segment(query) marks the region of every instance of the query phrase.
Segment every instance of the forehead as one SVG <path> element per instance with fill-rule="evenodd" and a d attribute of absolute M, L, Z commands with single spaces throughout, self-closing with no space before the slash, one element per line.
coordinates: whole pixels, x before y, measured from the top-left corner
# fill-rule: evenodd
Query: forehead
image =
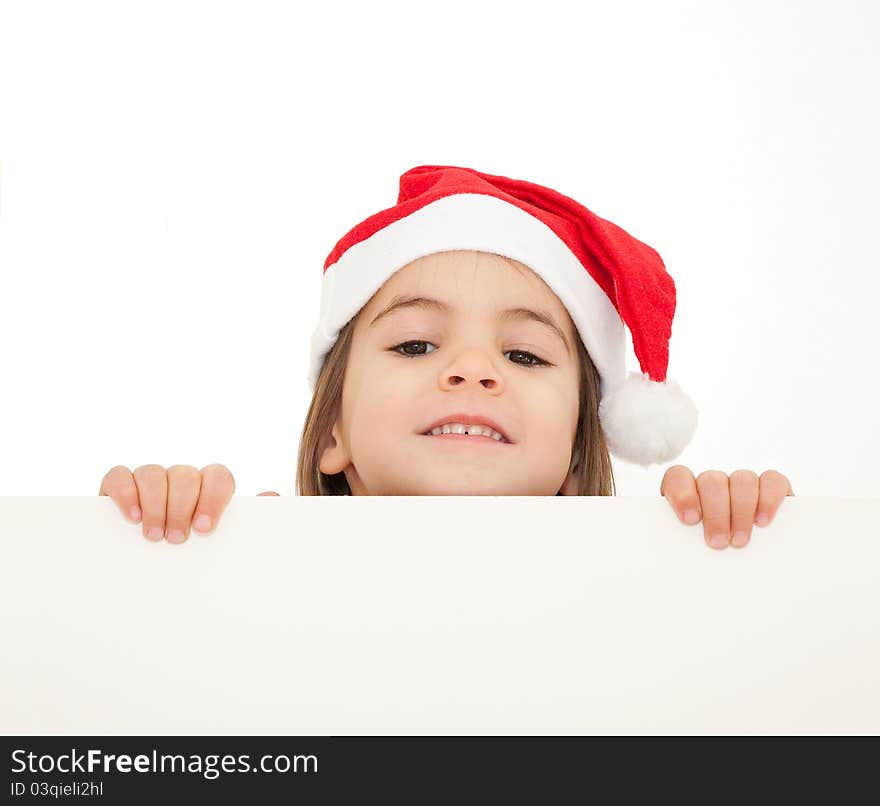
<path fill-rule="evenodd" d="M 404 291 L 431 294 L 455 302 L 456 298 L 466 303 L 478 296 L 490 303 L 487 307 L 533 303 L 539 304 L 556 315 L 566 323 L 570 322 L 567 310 L 549 286 L 530 267 L 516 260 L 492 253 L 464 250 L 458 250 L 431 254 L 414 260 L 393 274 L 374 295 L 367 307 L 368 311 L 376 311 L 395 295 Z M 485 295 L 491 290 L 491 299 Z"/>

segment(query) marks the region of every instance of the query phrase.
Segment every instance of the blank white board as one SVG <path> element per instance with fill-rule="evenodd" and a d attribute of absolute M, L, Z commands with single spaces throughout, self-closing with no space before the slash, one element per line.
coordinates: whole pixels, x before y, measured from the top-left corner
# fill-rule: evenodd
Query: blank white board
<path fill-rule="evenodd" d="M 663 497 L 233 497 L 215 532 L 178 545 L 148 542 L 107 497 L 0 497 L 0 547 L 4 574 L 0 594 L 0 728 L 4 734 L 242 735 L 655 734 L 878 733 L 880 717 L 880 499 L 787 497 L 770 527 L 755 527 L 747 548 L 716 551 L 704 544 L 702 526 L 684 526 Z"/>

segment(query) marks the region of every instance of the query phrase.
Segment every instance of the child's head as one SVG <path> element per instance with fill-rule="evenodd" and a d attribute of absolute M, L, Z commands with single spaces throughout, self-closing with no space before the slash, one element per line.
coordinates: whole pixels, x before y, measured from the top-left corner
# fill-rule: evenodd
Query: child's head
<path fill-rule="evenodd" d="M 455 166 L 424 165 L 402 174 L 397 204 L 358 223 L 337 244 L 325 260 L 319 319 L 311 340 L 309 380 L 314 396 L 303 431 L 297 474 L 297 494 L 414 495 L 612 495 L 614 484 L 609 454 L 640 465 L 666 462 L 678 455 L 695 433 L 697 411 L 676 383 L 666 381 L 668 345 L 675 306 L 675 286 L 656 251 L 572 199 L 541 185 Z M 492 426 L 508 439 L 489 443 L 483 436 L 442 437 L 426 433 L 439 424 L 467 419 Z M 629 326 L 642 372 L 626 375 L 624 322 Z"/>
<path fill-rule="evenodd" d="M 564 305 L 539 276 L 522 263 L 492 253 L 458 250 L 431 254 L 415 260 L 392 275 L 341 331 L 321 370 L 303 431 L 297 477 L 297 494 L 406 495 L 609 495 L 614 493 L 611 461 L 598 418 L 599 377 Z M 452 414 L 481 414 L 496 423 L 509 442 L 450 440 L 425 435 L 436 421 L 456 421 Z M 394 303 L 415 297 L 439 301 L 449 308 L 426 304 L 401 305 L 381 316 Z M 550 321 L 546 324 L 524 311 L 532 311 Z"/>

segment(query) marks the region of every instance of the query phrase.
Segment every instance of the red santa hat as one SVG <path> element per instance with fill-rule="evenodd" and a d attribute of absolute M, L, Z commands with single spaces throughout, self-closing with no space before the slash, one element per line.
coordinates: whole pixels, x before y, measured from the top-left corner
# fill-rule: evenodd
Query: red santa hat
<path fill-rule="evenodd" d="M 421 256 L 452 250 L 473 250 L 497 253 L 525 264 L 543 279 L 566 307 L 600 377 L 600 421 L 610 453 L 625 461 L 641 465 L 666 462 L 678 456 L 692 439 L 697 423 L 697 410 L 690 399 L 675 382 L 667 378 L 668 348 L 676 302 L 675 285 L 657 251 L 558 191 L 532 183 L 462 167 L 425 165 L 412 168 L 400 177 L 397 204 L 374 214 L 352 228 L 334 247 L 324 264 L 319 320 L 311 340 L 308 382 L 313 391 L 324 359 L 344 326 L 394 273 Z M 629 327 L 641 372 L 626 373 L 624 323 Z"/>

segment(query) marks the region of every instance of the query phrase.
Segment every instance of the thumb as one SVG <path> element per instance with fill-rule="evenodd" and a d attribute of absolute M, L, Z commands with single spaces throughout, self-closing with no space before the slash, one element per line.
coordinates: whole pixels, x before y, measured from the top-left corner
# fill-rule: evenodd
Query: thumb
<path fill-rule="evenodd" d="M 267 491 L 258 494 L 258 498 L 260 496 L 280 496 L 280 494 L 276 492 L 271 491 Z"/>

